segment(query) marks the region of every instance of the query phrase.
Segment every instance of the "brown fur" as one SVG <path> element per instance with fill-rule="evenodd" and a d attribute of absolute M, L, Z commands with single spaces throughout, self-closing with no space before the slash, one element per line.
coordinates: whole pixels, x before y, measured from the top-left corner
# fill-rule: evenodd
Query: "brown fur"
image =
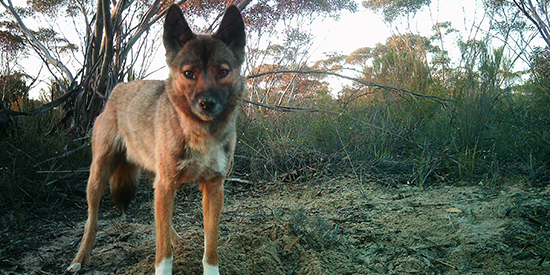
<path fill-rule="evenodd" d="M 164 41 L 170 75 L 167 81 L 137 81 L 117 85 L 113 91 L 102 114 L 96 119 L 92 139 L 93 156 L 87 190 L 88 200 L 88 218 L 80 249 L 69 270 L 76 271 L 90 260 L 90 254 L 98 228 L 98 206 L 108 183 L 111 187 L 111 195 L 118 208 L 124 212 L 135 196 L 139 171 L 143 169 L 154 174 L 156 238 L 157 242 L 156 267 L 164 260 L 172 257 L 171 239 L 173 234 L 171 224 L 175 192 L 181 184 L 197 181 L 203 194 L 203 205 L 205 236 L 205 247 L 204 262 L 211 266 L 218 266 L 217 245 L 218 229 L 223 199 L 223 181 L 232 160 L 236 138 L 235 132 L 237 111 L 245 92 L 245 79 L 239 74 L 244 58 L 244 25 L 238 9 L 234 6 L 228 8 L 218 31 L 212 35 L 195 35 L 188 26 L 179 7 L 173 4 L 166 15 Z"/>
<path fill-rule="evenodd" d="M 122 156 L 117 161 L 118 165 L 111 176 L 109 183 L 111 188 L 110 190 L 111 196 L 115 204 L 122 214 L 125 213 L 129 205 L 133 200 L 137 191 L 138 185 L 138 181 L 139 171 L 138 167 L 129 162 Z"/>

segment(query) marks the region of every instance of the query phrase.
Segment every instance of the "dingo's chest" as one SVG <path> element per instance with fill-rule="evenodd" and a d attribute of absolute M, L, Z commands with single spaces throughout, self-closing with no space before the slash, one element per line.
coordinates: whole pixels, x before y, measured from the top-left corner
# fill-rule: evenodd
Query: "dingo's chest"
<path fill-rule="evenodd" d="M 198 179 L 207 180 L 216 177 L 224 176 L 227 170 L 229 162 L 229 153 L 227 149 L 227 145 L 219 142 L 211 142 L 195 146 L 190 146 L 186 148 L 183 158 L 180 160 L 178 168 L 180 173 L 180 180 L 187 183 Z"/>

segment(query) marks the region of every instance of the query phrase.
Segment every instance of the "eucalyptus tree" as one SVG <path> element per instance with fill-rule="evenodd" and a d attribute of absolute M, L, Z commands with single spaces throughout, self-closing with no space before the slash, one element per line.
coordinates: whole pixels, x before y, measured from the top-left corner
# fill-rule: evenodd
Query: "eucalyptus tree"
<path fill-rule="evenodd" d="M 4 7 L 26 43 L 41 59 L 54 78 L 59 90 L 60 97 L 47 107 L 50 109 L 63 103 L 66 111 L 65 123 L 82 133 L 86 133 L 91 127 L 94 119 L 101 111 L 112 89 L 118 82 L 144 77 L 156 49 L 160 47 L 160 33 L 157 22 L 163 18 L 168 6 L 175 3 L 183 7 L 187 17 L 200 17 L 212 27 L 219 18 L 227 4 L 235 2 L 244 14 L 249 34 L 260 41 L 272 38 L 280 22 L 299 22 L 301 18 L 314 18 L 320 16 L 337 17 L 342 10 L 356 11 L 356 3 L 351 0 L 298 0 L 294 1 L 246 0 L 242 1 L 212 0 L 203 1 L 195 0 L 153 0 L 145 1 L 123 0 L 38 0 L 28 1 L 25 7 L 15 7 L 11 0 L 0 0 L 0 5 Z M 35 18 L 42 18 L 37 27 L 27 23 Z M 76 38 L 66 35 L 65 31 L 76 29 Z M 251 58 L 262 58 L 254 54 L 254 48 L 248 47 Z M 252 42 L 252 47 L 260 47 L 268 45 Z M 61 19 L 66 19 L 61 27 L 57 22 Z M 208 26 L 198 31 L 209 31 Z"/>

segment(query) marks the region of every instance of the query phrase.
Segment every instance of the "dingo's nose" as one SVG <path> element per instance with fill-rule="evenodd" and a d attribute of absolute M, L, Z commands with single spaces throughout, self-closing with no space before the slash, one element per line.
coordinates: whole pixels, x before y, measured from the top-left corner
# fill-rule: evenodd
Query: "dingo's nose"
<path fill-rule="evenodd" d="M 209 121 L 214 119 L 223 112 L 226 104 L 224 96 L 226 96 L 222 94 L 223 91 L 219 89 L 211 89 L 204 91 L 195 96 L 192 106 L 193 113 L 201 119 L 205 121 Z"/>
<path fill-rule="evenodd" d="M 210 98 L 203 98 L 199 100 L 198 104 L 201 109 L 206 112 L 210 112 L 215 108 L 217 103 L 216 102 L 214 99 Z"/>

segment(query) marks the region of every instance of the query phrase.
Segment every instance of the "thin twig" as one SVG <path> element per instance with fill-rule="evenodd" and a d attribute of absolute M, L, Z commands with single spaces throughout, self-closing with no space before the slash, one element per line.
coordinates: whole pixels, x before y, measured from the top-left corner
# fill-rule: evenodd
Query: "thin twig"
<path fill-rule="evenodd" d="M 361 194 L 365 197 L 367 196 L 363 187 L 364 187 L 362 183 L 363 182 L 362 178 L 357 172 L 355 168 L 354 163 L 346 148 L 347 146 L 343 141 L 337 128 L 336 129 L 336 133 L 341 144 L 343 150 L 346 155 L 346 159 L 347 159 L 352 170 L 356 178 L 359 182 L 359 190 Z"/>
<path fill-rule="evenodd" d="M 454 224 L 452 220 L 452 216 L 451 213 L 452 215 L 451 211 L 448 216 L 451 226 L 455 232 L 456 231 L 456 227 L 455 229 Z"/>
<path fill-rule="evenodd" d="M 63 173 L 88 173 L 89 171 L 89 169 L 78 169 L 76 170 L 52 170 L 36 171 L 36 173 L 43 174 Z"/>
<path fill-rule="evenodd" d="M 226 178 L 225 181 L 227 181 L 236 182 L 249 184 L 253 182 L 250 181 L 237 178 Z"/>
<path fill-rule="evenodd" d="M 40 162 L 34 165 L 33 167 L 36 167 L 46 162 L 47 162 L 68 156 L 74 153 L 79 150 L 89 146 L 91 145 L 89 143 L 85 143 L 83 144 L 77 148 L 74 149 L 58 156 L 53 157 Z"/>

